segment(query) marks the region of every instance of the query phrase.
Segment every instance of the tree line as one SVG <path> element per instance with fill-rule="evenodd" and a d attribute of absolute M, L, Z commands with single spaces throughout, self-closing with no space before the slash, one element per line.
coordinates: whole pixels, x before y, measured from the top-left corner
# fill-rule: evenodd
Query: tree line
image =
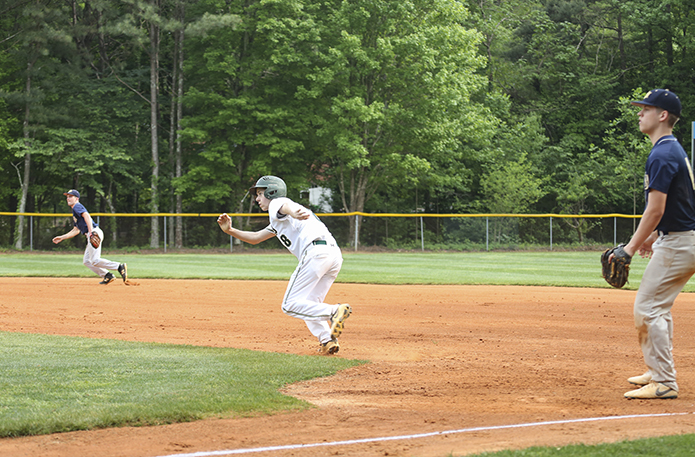
<path fill-rule="evenodd" d="M 628 104 L 654 87 L 669 88 L 680 95 L 684 112 L 675 132 L 688 150 L 695 91 L 693 40 L 694 0 L 404 0 L 1 0 L 0 15 L 0 212 L 68 212 L 62 192 L 77 187 L 89 211 L 120 213 L 197 213 L 258 211 L 245 191 L 264 173 L 285 178 L 293 198 L 309 187 L 331 188 L 334 212 L 531 213 L 640 213 L 643 205 L 643 164 L 651 146 L 637 128 L 636 109 Z M 27 219 L 21 216 L 0 228 L 0 245 L 22 249 L 27 238 Z M 590 230 L 590 218 L 562 219 L 580 242 Z M 152 248 L 161 245 L 159 220 L 153 217 L 147 230 Z M 183 218 L 174 219 L 174 245 L 182 247 L 185 234 Z M 351 218 L 349 239 L 361 225 Z"/>

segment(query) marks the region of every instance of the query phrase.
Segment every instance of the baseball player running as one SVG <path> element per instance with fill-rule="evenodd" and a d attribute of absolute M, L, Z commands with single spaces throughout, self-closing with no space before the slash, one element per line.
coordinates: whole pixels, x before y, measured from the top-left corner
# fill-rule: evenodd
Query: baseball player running
<path fill-rule="evenodd" d="M 683 148 L 672 134 L 672 130 L 681 113 L 681 102 L 675 93 L 660 88 L 649 92 L 643 100 L 631 103 L 642 108 L 639 112 L 639 130 L 650 138 L 653 147 L 647 160 L 645 170 L 645 186 L 646 206 L 640 223 L 630 242 L 623 249 L 630 257 L 637 252 L 650 260 L 644 272 L 634 304 L 634 318 L 640 344 L 648 371 L 641 375 L 629 378 L 628 382 L 643 387 L 624 393 L 627 399 L 665 399 L 678 397 L 678 388 L 672 352 L 673 344 L 673 325 L 671 309 L 677 296 L 695 272 L 695 182 L 688 158 Z"/>
<path fill-rule="evenodd" d="M 263 211 L 268 211 L 270 224 L 263 229 L 255 232 L 238 230 L 232 227 L 230 215 L 224 213 L 219 216 L 217 221 L 222 231 L 240 240 L 254 245 L 276 236 L 287 249 L 298 258 L 299 263 L 291 277 L 282 302 L 282 310 L 287 315 L 303 319 L 311 332 L 319 341 L 319 353 L 325 355 L 338 353 L 339 349 L 338 339 L 344 328 L 344 322 L 350 315 L 352 310 L 349 304 L 330 305 L 323 302 L 341 268 L 343 260 L 340 249 L 326 226 L 308 209 L 286 197 L 287 191 L 285 182 L 281 178 L 274 176 L 262 176 L 249 191 Z"/>
<path fill-rule="evenodd" d="M 71 207 L 72 211 L 74 226 L 71 231 L 63 235 L 54 237 L 52 240 L 55 245 L 66 239 L 72 238 L 80 234 L 86 235 L 87 243 L 83 259 L 83 264 L 98 275 L 103 278 L 99 284 L 106 285 L 115 280 L 115 276 L 108 270 L 117 270 L 122 277 L 124 282 L 127 282 L 127 267 L 125 263 L 120 263 L 101 258 L 101 243 L 95 248 L 89 241 L 93 232 L 97 233 L 102 242 L 104 238 L 103 232 L 93 220 L 91 216 L 84 206 L 79 201 L 80 195 L 77 190 L 72 189 L 65 193 L 67 204 Z"/>

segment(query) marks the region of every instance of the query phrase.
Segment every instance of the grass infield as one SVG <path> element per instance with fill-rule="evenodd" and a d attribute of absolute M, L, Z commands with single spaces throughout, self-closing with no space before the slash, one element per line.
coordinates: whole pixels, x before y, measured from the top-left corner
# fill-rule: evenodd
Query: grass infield
<path fill-rule="evenodd" d="M 149 425 L 190 421 L 210 417 L 227 417 L 265 414 L 310 407 L 308 403 L 280 394 L 279 389 L 290 383 L 329 375 L 364 362 L 339 358 L 301 356 L 236 349 L 174 345 L 0 332 L 0 358 L 4 366 L 0 373 L 0 438 L 129 425 Z"/>

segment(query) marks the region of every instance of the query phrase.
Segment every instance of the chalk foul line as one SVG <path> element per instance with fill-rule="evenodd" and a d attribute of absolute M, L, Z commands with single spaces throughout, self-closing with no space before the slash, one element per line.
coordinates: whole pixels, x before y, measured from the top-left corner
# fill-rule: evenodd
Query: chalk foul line
<path fill-rule="evenodd" d="M 517 424 L 479 427 L 406 435 L 382 437 L 304 444 L 298 444 L 264 447 L 255 448 L 208 451 L 180 454 L 173 454 L 157 457 L 208 457 L 247 454 L 254 453 L 291 450 L 320 447 L 353 445 L 358 444 L 402 440 L 418 439 L 436 436 L 476 432 L 555 425 L 630 419 L 637 418 L 648 418 L 689 415 L 694 413 L 687 412 L 683 413 L 670 413 L 635 415 L 612 416 L 563 420 Z"/>

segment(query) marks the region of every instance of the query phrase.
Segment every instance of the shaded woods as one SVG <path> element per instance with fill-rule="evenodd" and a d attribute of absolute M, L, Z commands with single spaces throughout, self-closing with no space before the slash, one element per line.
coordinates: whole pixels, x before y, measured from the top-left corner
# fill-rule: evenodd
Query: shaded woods
<path fill-rule="evenodd" d="M 688 150 L 694 100 L 693 0 L 509 1 L 398 0 L 350 1 L 279 0 L 268 2 L 157 0 L 31 1 L 3 0 L 0 11 L 0 212 L 68 212 L 61 192 L 78 187 L 89 211 L 113 213 L 198 213 L 258 211 L 244 192 L 262 174 L 277 174 L 287 181 L 291 196 L 310 206 L 299 192 L 316 186 L 330 189 L 332 211 L 459 213 L 641 213 L 643 163 L 650 146 L 637 129 L 636 111 L 627 102 L 655 87 L 668 88 L 680 94 L 685 110 L 676 132 Z M 27 217 L 12 217 L 0 222 L 0 246 L 25 249 L 29 234 Z M 180 247 L 210 237 L 216 226 L 186 226 L 182 218 L 174 219 L 169 243 Z M 591 229 L 590 220 L 566 218 L 558 229 L 582 243 Z M 152 247 L 161 246 L 163 229 L 157 218 L 137 227 Z M 412 229 L 411 224 L 391 224 L 388 235 L 395 238 Z M 350 220 L 348 239 L 364 226 L 359 219 Z M 116 227 L 105 226 L 108 242 L 117 244 Z M 505 227 L 495 227 L 495 236 L 505 236 Z M 236 227 L 253 223 L 239 218 Z"/>

